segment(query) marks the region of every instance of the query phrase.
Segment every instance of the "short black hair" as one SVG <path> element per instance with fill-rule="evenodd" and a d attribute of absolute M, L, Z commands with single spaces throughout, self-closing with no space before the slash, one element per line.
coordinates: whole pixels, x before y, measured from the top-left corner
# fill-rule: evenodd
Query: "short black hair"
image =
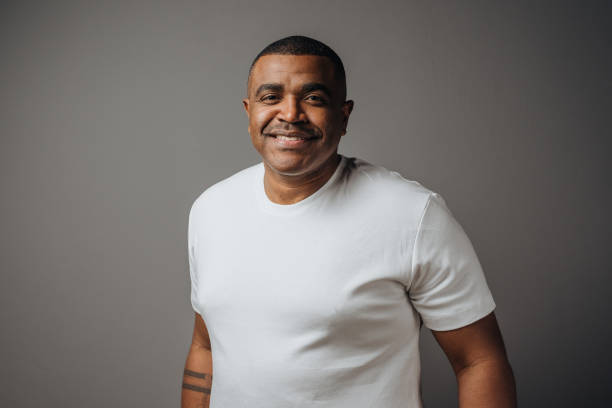
<path fill-rule="evenodd" d="M 342 86 L 342 99 L 346 99 L 346 76 L 344 66 L 339 56 L 327 45 L 319 41 L 309 37 L 299 35 L 295 35 L 280 39 L 266 46 L 254 59 L 249 69 L 248 77 L 249 79 L 255 63 L 263 56 L 276 54 L 285 55 L 311 55 L 327 57 L 331 60 L 334 68 L 336 78 Z"/>

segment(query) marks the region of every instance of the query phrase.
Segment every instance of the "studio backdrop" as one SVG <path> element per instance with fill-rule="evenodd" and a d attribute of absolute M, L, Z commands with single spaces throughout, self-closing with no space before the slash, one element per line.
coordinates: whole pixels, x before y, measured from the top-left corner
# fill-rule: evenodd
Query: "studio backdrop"
<path fill-rule="evenodd" d="M 338 151 L 392 169 L 442 195 L 472 241 L 497 304 L 496 312 L 517 381 L 519 407 L 610 407 L 610 246 L 611 171 L 609 162 L 612 102 L 611 8 L 607 2 L 393 1 L 227 1 L 107 1 L 3 2 L 0 8 L 0 226 L 0 328 L 0 404 L 4 407 L 178 407 L 182 373 L 193 325 L 187 264 L 187 215 L 192 202 L 205 188 L 261 160 L 251 145 L 241 99 L 245 96 L 248 67 L 258 51 L 274 40 L 296 33 L 313 37 L 331 46 L 341 57 L 347 70 L 348 96 L 356 105 Z M 422 329 L 423 399 L 427 408 L 456 406 L 456 386 L 451 367 L 428 330 Z"/>

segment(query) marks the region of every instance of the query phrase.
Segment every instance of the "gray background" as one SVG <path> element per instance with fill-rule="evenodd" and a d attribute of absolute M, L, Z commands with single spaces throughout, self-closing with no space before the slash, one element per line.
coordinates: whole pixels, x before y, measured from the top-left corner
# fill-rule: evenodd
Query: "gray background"
<path fill-rule="evenodd" d="M 608 158 L 612 107 L 610 7 L 592 2 L 446 2 L 284 1 L 256 2 L 3 2 L 0 24 L 1 238 L 0 326 L 1 335 L 0 404 L 7 407 L 171 407 L 179 404 L 181 374 L 192 331 L 186 251 L 187 210 L 204 188 L 260 160 L 247 135 L 247 120 L 241 105 L 248 66 L 258 51 L 272 41 L 290 34 L 307 34 L 330 44 L 345 61 L 349 96 L 356 106 L 338 151 L 393 169 L 441 194 L 472 240 L 498 305 L 497 312 L 517 381 L 521 407 L 605 407 L 610 399 L 609 248 L 611 195 Z M 456 388 L 451 368 L 428 331 L 423 332 L 423 396 L 427 407 L 454 406 Z"/>

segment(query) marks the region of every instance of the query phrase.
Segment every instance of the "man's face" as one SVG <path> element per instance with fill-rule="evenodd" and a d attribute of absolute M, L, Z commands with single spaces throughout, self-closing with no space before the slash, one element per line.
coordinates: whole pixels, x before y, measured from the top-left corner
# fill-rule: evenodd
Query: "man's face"
<path fill-rule="evenodd" d="M 267 55 L 260 58 L 253 67 L 248 87 L 248 96 L 243 103 L 249 119 L 248 130 L 254 147 L 271 170 L 286 175 L 303 175 L 320 171 L 329 161 L 336 152 L 341 136 L 345 134 L 348 120 L 353 105 L 351 100 L 344 102 L 341 85 L 335 76 L 332 62 L 326 57 L 307 55 Z"/>

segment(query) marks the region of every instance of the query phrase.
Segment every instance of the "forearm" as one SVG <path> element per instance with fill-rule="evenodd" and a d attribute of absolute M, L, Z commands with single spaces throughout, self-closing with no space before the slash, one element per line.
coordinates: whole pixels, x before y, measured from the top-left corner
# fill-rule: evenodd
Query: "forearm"
<path fill-rule="evenodd" d="M 461 408 L 483 408 L 487 407 L 506 408 L 512 408 L 516 407 L 516 393 L 514 377 L 510 366 L 508 362 L 504 360 L 493 360 L 489 361 L 483 361 L 464 368 L 457 373 L 459 406 Z"/>
<path fill-rule="evenodd" d="M 204 348 L 196 345 L 192 345 L 188 354 L 185 365 L 183 376 L 181 398 L 181 408 L 208 408 L 210 403 L 210 397 L 212 382 L 212 375 L 213 371 L 212 362 L 212 354 L 210 349 Z"/>

